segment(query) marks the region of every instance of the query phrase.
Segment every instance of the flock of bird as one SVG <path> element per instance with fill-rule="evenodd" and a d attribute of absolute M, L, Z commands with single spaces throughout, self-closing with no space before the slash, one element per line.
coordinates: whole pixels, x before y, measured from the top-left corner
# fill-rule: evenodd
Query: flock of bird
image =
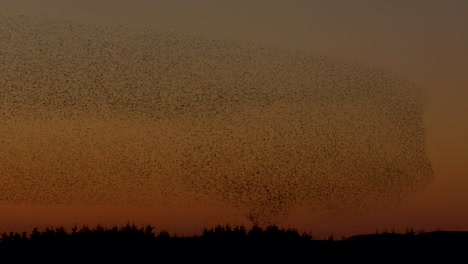
<path fill-rule="evenodd" d="M 131 28 L 123 26 L 97 26 L 68 21 L 0 14 L 0 202 L 20 204 L 112 204 L 142 206 L 161 204 L 207 204 L 218 202 L 230 204 L 256 223 L 267 223 L 287 214 L 299 206 L 345 212 L 376 209 L 400 202 L 410 193 L 425 187 L 434 176 L 426 151 L 425 130 L 423 121 L 426 99 L 423 90 L 405 79 L 384 70 L 342 60 L 299 52 L 272 48 L 240 41 L 215 39 L 173 32 L 162 32 L 147 28 Z"/>

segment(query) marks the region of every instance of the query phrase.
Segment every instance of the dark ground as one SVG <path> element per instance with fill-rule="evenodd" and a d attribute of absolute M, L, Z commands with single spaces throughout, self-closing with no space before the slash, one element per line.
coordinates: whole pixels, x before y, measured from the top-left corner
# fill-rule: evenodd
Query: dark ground
<path fill-rule="evenodd" d="M 350 237 L 344 240 L 315 240 L 311 234 L 300 234 L 295 230 L 287 230 L 272 226 L 264 229 L 257 227 L 247 230 L 243 227 L 220 226 L 210 229 L 205 229 L 200 236 L 187 237 L 171 236 L 164 231 L 155 234 L 153 226 L 139 227 L 129 224 L 122 227 L 104 228 L 99 226 L 92 229 L 86 226 L 80 228 L 74 227 L 70 232 L 62 228 L 48 228 L 41 231 L 35 229 L 30 233 L 3 233 L 0 242 L 0 260 L 8 260 L 8 263 L 19 263 L 43 260 L 57 260 L 63 263 L 78 261 L 107 263 L 116 261 L 121 264 L 125 259 L 129 263 L 162 263 L 200 260 L 207 261 L 243 263 L 273 261 L 301 263 L 336 262 L 343 260 L 369 260 L 379 263 L 391 260 L 407 262 L 411 259 L 416 261 L 442 259 L 446 263 L 453 263 L 448 259 L 453 258 L 459 263 L 467 263 L 468 257 L 468 232 L 439 231 L 420 233 L 408 232 L 404 234 L 388 233 L 361 235 Z"/>

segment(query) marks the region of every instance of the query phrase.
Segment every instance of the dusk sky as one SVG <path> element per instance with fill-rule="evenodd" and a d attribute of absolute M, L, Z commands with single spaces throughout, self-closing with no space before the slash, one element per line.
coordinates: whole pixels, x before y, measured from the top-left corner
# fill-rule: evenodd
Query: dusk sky
<path fill-rule="evenodd" d="M 53 26 L 54 21 L 68 21 L 73 24 L 70 28 L 83 31 L 84 36 L 129 36 L 129 48 L 152 42 L 137 39 L 138 32 L 162 32 L 168 36 L 166 44 L 161 44 L 164 51 L 186 54 L 179 49 L 190 46 L 197 40 L 200 47 L 222 53 L 229 50 L 231 59 L 241 54 L 238 64 L 232 64 L 232 75 L 227 73 L 217 81 L 216 72 L 202 71 L 194 73 L 196 76 L 213 76 L 212 84 L 233 85 L 240 64 L 251 70 L 246 76 L 254 79 L 239 79 L 241 88 L 252 82 L 264 85 L 265 89 L 277 86 L 268 84 L 268 80 L 290 83 L 299 90 L 318 64 L 332 68 L 334 79 L 327 79 L 315 71 L 316 77 L 329 85 L 343 76 L 354 82 L 362 81 L 366 85 L 381 83 L 376 76 L 383 76 L 390 90 L 386 94 L 370 91 L 369 100 L 359 97 L 350 115 L 341 106 L 336 106 L 339 113 L 329 119 L 319 114 L 316 120 L 320 126 L 327 120 L 343 122 L 357 112 L 362 117 L 362 126 L 376 124 L 376 112 L 402 123 L 407 118 L 386 110 L 395 108 L 388 103 L 390 99 L 403 114 L 410 105 L 423 119 L 419 125 L 417 114 L 410 125 L 395 130 L 402 137 L 376 139 L 375 143 L 389 147 L 380 154 L 389 160 L 378 160 L 376 166 L 390 166 L 385 171 L 392 170 L 391 166 L 388 165 L 394 154 L 395 171 L 408 175 L 407 184 L 404 177 L 395 176 L 395 181 L 390 182 L 398 186 L 390 186 L 382 192 L 382 199 L 392 200 L 375 205 L 363 205 L 373 199 L 379 203 L 378 191 L 365 188 L 384 187 L 386 183 L 372 179 L 372 183 L 362 185 L 361 192 L 369 193 L 369 199 L 362 194 L 350 194 L 349 207 L 346 199 L 332 192 L 330 194 L 315 189 L 310 194 L 320 198 L 309 200 L 307 190 L 299 188 L 297 196 L 293 184 L 285 191 L 278 187 L 290 183 L 287 178 L 277 178 L 278 183 L 270 191 L 276 193 L 270 197 L 264 190 L 258 190 L 264 182 L 254 183 L 252 189 L 245 189 L 246 198 L 237 193 L 222 196 L 217 203 L 205 203 L 206 196 L 192 201 L 182 201 L 190 196 L 183 194 L 173 200 L 181 202 L 159 204 L 151 201 L 152 195 L 141 195 L 140 202 L 134 202 L 131 189 L 128 194 L 115 195 L 113 189 L 87 190 L 62 204 L 53 200 L 74 188 L 60 186 L 60 195 L 55 194 L 53 185 L 48 182 L 67 168 L 74 171 L 69 173 L 90 173 L 83 162 L 89 159 L 95 161 L 90 167 L 105 163 L 112 171 L 97 171 L 96 175 L 114 174 L 121 180 L 127 177 L 121 168 L 138 168 L 137 172 L 148 173 L 150 179 L 152 171 L 143 166 L 152 166 L 146 158 L 125 160 L 126 155 L 154 154 L 154 160 L 159 160 L 156 152 L 147 151 L 144 145 L 152 142 L 149 137 L 155 133 L 160 136 L 157 142 L 164 145 L 166 158 L 196 164 L 205 153 L 214 154 L 203 147 L 204 141 L 231 155 L 230 158 L 236 162 L 231 169 L 206 166 L 179 184 L 177 180 L 148 181 L 152 184 L 142 187 L 132 182 L 129 186 L 139 192 L 170 181 L 171 192 L 194 190 L 213 181 L 215 195 L 234 186 L 243 188 L 242 184 L 232 185 L 226 183 L 232 181 L 245 180 L 242 175 L 250 173 L 244 166 L 259 166 L 259 172 L 286 174 L 297 170 L 301 175 L 309 172 L 301 166 L 309 164 L 307 147 L 323 147 L 325 152 L 333 149 L 306 132 L 313 121 L 296 115 L 305 109 L 310 113 L 320 113 L 320 108 L 307 106 L 306 94 L 302 102 L 300 96 L 281 87 L 274 91 L 286 97 L 259 99 L 263 88 L 255 88 L 255 98 L 259 100 L 252 103 L 248 95 L 227 92 L 213 101 L 189 101 L 186 116 L 193 116 L 193 109 L 201 109 L 200 125 L 213 124 L 213 129 L 201 128 L 196 131 L 200 137 L 192 135 L 192 132 L 180 132 L 190 128 L 190 119 L 185 119 L 168 100 L 160 111 L 133 102 L 131 92 L 125 92 L 125 86 L 111 92 L 123 102 L 117 112 L 100 108 L 94 120 L 93 108 L 86 108 L 93 102 L 82 103 L 87 110 L 80 116 L 80 112 L 68 112 L 73 117 L 61 118 L 54 116 L 47 122 L 43 118 L 49 111 L 61 115 L 55 106 L 40 106 L 38 112 L 30 111 L 30 103 L 16 112 L 28 111 L 17 120 L 8 116 L 10 98 L 14 92 L 1 95 L 5 88 L 0 86 L 0 119 L 4 128 L 0 128 L 1 162 L 0 180 L 12 179 L 0 189 L 8 194 L 0 194 L 0 231 L 28 230 L 35 226 L 72 226 L 74 224 L 103 225 L 123 224 L 130 221 L 138 224 L 152 224 L 181 234 L 199 233 L 206 226 L 227 223 L 250 225 L 243 209 L 252 210 L 260 214 L 264 211 L 256 211 L 268 198 L 291 194 L 295 198 L 286 202 L 265 206 L 286 214 L 274 219 L 281 226 L 312 232 L 317 237 L 337 236 L 376 232 L 376 230 L 405 232 L 409 228 L 417 230 L 468 230 L 468 1 L 279 1 L 279 0 L 191 1 L 0 1 L 0 19 L 12 16 L 14 21 L 23 14 L 26 22 L 49 18 Z M 12 48 L 23 44 L 1 32 L 10 32 L 9 24 L 0 22 L 0 48 Z M 10 61 L 18 51 L 0 50 L 0 70 L 10 71 L 8 64 L 29 65 L 28 62 Z M 177 79 L 190 78 L 187 72 L 177 75 L 177 69 L 173 69 L 170 77 L 162 78 L 176 87 L 187 87 L 187 83 Z M 254 154 L 237 154 L 237 146 L 230 145 L 236 135 L 247 143 L 246 153 L 251 150 Z M 200 153 L 193 152 L 193 158 L 182 156 L 178 147 L 203 146 Z M 191 177 L 200 172 L 227 175 L 229 181 L 224 182 L 214 176 L 196 180 Z M 305 68 L 294 64 L 294 58 L 310 58 L 311 72 L 298 73 Z M 105 88 L 107 83 L 117 87 L 120 73 L 111 74 L 98 82 Z M 38 73 L 16 72 L 19 76 L 33 76 L 39 85 L 52 83 L 47 78 L 37 79 Z M 12 81 L 0 75 L 0 85 L 30 84 L 29 80 Z M 280 69 L 273 79 L 261 79 L 259 76 L 271 76 L 261 71 L 270 67 L 276 71 L 275 62 Z M 38 186 L 36 180 L 18 180 L 20 173 L 11 168 L 18 168 L 24 177 L 44 177 L 43 185 Z M 267 198 L 244 208 L 244 199 L 248 202 L 253 193 Z M 224 95 L 244 105 L 230 108 L 220 99 Z M 346 166 L 351 166 L 361 154 L 343 154 Z M 286 138 L 286 147 L 278 143 L 275 135 L 293 135 L 297 142 Z M 80 140 L 89 146 L 93 143 L 97 150 L 77 146 L 77 130 L 84 135 Z M 292 162 L 275 155 L 280 152 L 293 156 L 294 148 L 300 148 Z M 358 88 L 342 94 L 344 101 L 365 90 Z M 30 26 L 17 35 L 25 39 L 33 39 Z M 371 70 L 352 75 L 355 63 Z M 41 58 L 52 58 L 52 55 L 38 53 L 30 59 L 41 63 Z M 249 64 L 247 57 L 259 62 L 259 74 L 251 72 L 257 69 Z M 149 80 L 128 81 L 142 87 L 142 95 Z M 233 122 L 224 120 L 220 114 L 212 119 L 208 115 L 223 112 Z M 171 58 L 160 57 L 168 67 L 177 62 Z M 109 178 L 110 186 L 124 190 L 128 185 L 119 185 Z M 296 199 L 318 206 L 295 206 Z M 163 171 L 175 168 L 176 162 L 162 165 Z M 336 183 L 350 193 L 348 189 L 356 183 Z M 354 125 L 339 127 L 352 135 Z M 382 103 L 380 106 L 366 106 L 370 99 Z M 53 162 L 66 159 L 67 163 L 54 168 Z M 9 151 L 10 143 L 19 138 L 21 142 Z M 346 136 L 330 128 L 325 131 L 335 131 L 340 141 Z M 182 69 L 194 61 L 182 59 Z M 407 87 L 416 87 L 416 93 L 408 95 Z M 229 69 L 228 62 L 220 62 L 219 68 Z M 88 60 L 75 53 L 77 63 Z M 274 164 L 293 164 L 274 170 Z M 296 121 L 278 122 L 291 115 Z M 379 170 L 360 169 L 361 175 Z M 16 193 L 29 184 L 35 184 L 31 189 Z M 297 124 L 299 132 L 291 132 L 291 124 Z M 119 156 L 112 151 L 133 150 Z M 225 164 L 221 158 L 211 160 L 214 164 Z M 251 118 L 252 112 L 261 118 L 260 123 Z M 249 155 L 259 158 L 258 164 L 248 159 Z M 99 157 L 118 157 L 119 160 L 102 160 Z M 335 99 L 324 104 L 330 111 Z M 180 123 L 169 122 L 175 113 Z M 334 95 L 323 87 L 324 97 Z M 195 84 L 208 85 L 208 80 L 200 80 Z M 37 148 L 37 153 L 29 155 L 30 147 Z M 332 188 L 327 180 L 320 188 Z M 72 66 L 87 71 L 84 64 Z M 103 65 L 108 57 L 95 60 Z M 152 118 L 154 127 L 143 122 Z M 257 134 L 245 130 L 261 128 Z M 216 144 L 218 138 L 233 137 Z M 405 154 L 397 153 L 399 146 L 405 149 Z M 130 32 L 115 30 L 120 25 Z M 125 129 L 124 135 L 111 128 Z M 193 59 L 206 56 L 202 54 L 193 54 Z M 13 155 L 21 156 L 22 161 L 14 160 Z M 229 135 L 214 135 L 229 130 Z M 50 172 L 58 174 L 49 176 L 40 173 Z M 33 145 L 23 140 L 37 140 Z M 180 169 L 180 176 L 190 170 Z M 154 201 L 157 201 L 159 193 L 155 192 Z M 113 146 L 104 151 L 101 146 Z M 258 54 L 253 50 L 264 47 Z M 293 177 L 295 181 L 308 178 Z M 141 117 L 130 121 L 124 118 Z M 282 74 L 292 80 L 281 79 Z M 132 136 L 142 140 L 133 142 Z M 363 133 L 374 133 L 363 128 Z M 241 176 L 232 176 L 237 170 Z M 260 158 L 258 153 L 268 152 Z M 183 44 L 176 41 L 181 36 Z M 301 127 L 301 120 L 308 123 Z M 95 120 L 106 120 L 103 124 Z M 73 144 L 66 139 L 73 138 Z"/>

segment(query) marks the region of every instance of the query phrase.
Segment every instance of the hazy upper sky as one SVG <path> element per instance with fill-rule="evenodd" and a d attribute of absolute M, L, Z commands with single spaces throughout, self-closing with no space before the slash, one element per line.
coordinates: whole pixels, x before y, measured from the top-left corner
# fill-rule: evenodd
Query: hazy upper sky
<path fill-rule="evenodd" d="M 466 230 L 468 221 L 468 127 L 468 22 L 468 1 L 343 1 L 279 1 L 275 0 L 239 1 L 142 1 L 70 1 L 13 1 L 0 0 L 0 13 L 67 19 L 93 25 L 123 25 L 175 31 L 222 39 L 243 40 L 274 47 L 300 50 L 309 54 L 336 57 L 366 65 L 380 67 L 405 77 L 428 93 L 430 102 L 424 117 L 427 136 L 428 154 L 435 172 L 435 178 L 425 190 L 408 196 L 402 204 L 375 212 L 359 215 L 342 215 L 299 209 L 283 220 L 280 224 L 309 230 L 318 235 L 346 235 L 394 228 L 398 231 L 403 231 L 407 228 Z M 31 206 L 4 204 L 0 216 L 0 228 L 5 229 L 28 227 L 38 225 L 85 223 L 123 223 L 129 220 L 139 223 L 153 222 L 180 232 L 193 232 L 199 230 L 203 225 L 232 220 L 233 211 L 224 208 L 187 208 L 175 207 L 167 208 L 109 207 L 89 206 L 71 207 L 49 206 Z"/>

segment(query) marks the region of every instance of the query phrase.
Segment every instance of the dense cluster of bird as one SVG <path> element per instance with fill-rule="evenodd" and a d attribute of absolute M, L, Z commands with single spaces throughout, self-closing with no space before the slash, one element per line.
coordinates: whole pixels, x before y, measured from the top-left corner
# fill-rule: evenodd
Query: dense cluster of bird
<path fill-rule="evenodd" d="M 270 221 L 289 213 L 298 206 L 339 211 L 369 210 L 399 202 L 409 193 L 425 187 L 434 175 L 426 153 L 425 132 L 423 120 L 426 99 L 423 90 L 401 77 L 383 70 L 337 59 L 266 47 L 240 41 L 230 41 L 150 29 L 89 25 L 68 21 L 7 15 L 3 14 L 0 18 L 0 199 L 3 203 L 44 204 L 113 204 L 152 205 L 158 203 L 210 203 L 214 201 L 232 204 L 256 222 Z"/>

